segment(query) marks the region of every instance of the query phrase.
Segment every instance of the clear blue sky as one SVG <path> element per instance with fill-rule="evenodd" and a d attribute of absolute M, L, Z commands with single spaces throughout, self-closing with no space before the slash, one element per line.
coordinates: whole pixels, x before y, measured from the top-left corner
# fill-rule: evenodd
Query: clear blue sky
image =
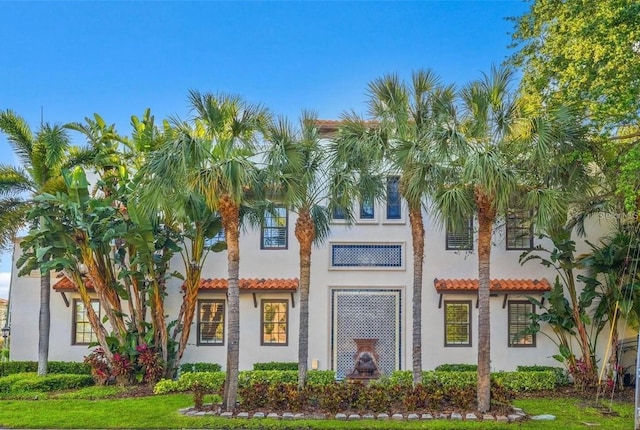
<path fill-rule="evenodd" d="M 124 134 L 129 133 L 129 116 L 142 114 L 148 106 L 159 120 L 170 115 L 187 116 L 187 90 L 238 93 L 250 101 L 263 103 L 275 113 L 295 118 L 302 109 L 315 109 L 322 119 L 335 119 L 345 110 L 364 111 L 365 90 L 368 82 L 389 72 L 408 77 L 413 69 L 431 68 L 447 82 L 461 84 L 478 77 L 493 64 L 501 63 L 509 54 L 511 24 L 504 17 L 523 15 L 529 4 L 519 0 L 485 1 L 343 2 L 339 1 L 199 2 L 118 1 L 104 2 L 0 2 L 0 109 L 11 109 L 26 118 L 35 130 L 44 111 L 44 121 L 55 123 L 78 121 L 97 112 Z M 4 136 L 0 134 L 0 163 L 17 163 Z M 10 272 L 10 256 L 4 255 L 0 261 L 0 272 Z M 0 297 L 7 297 L 7 282 L 0 275 Z"/>

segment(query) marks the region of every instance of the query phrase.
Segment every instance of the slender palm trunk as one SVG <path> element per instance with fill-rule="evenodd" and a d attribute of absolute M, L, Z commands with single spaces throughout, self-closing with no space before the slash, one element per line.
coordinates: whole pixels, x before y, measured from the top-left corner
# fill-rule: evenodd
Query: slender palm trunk
<path fill-rule="evenodd" d="M 222 408 L 226 411 L 234 411 L 236 404 L 238 387 L 239 363 L 240 324 L 239 311 L 239 262 L 240 258 L 239 251 L 239 207 L 228 198 L 222 197 L 220 204 L 220 211 L 227 241 L 228 263 L 228 337 L 226 375 Z"/>
<path fill-rule="evenodd" d="M 46 273 L 41 273 L 40 286 L 40 299 L 39 322 L 38 364 L 37 372 L 39 376 L 45 376 L 48 371 L 48 361 L 50 337 L 50 273 L 47 269 Z"/>
<path fill-rule="evenodd" d="M 413 321 L 412 334 L 412 363 L 413 385 L 422 383 L 422 321 L 421 317 L 422 311 L 422 285 L 424 254 L 424 236 L 425 234 L 421 206 L 419 205 L 410 209 L 409 216 L 412 234 L 413 250 L 413 282 L 412 317 Z"/>
<path fill-rule="evenodd" d="M 490 342 L 490 261 L 492 230 L 495 217 L 495 212 L 488 196 L 477 188 L 475 193 L 478 210 L 479 231 L 478 238 L 478 270 L 479 278 L 478 301 L 478 363 L 477 402 L 479 411 L 486 412 L 490 410 L 490 379 L 491 365 Z"/>
<path fill-rule="evenodd" d="M 300 293 L 299 303 L 300 309 L 298 359 L 298 386 L 301 388 L 305 386 L 307 377 L 308 365 L 309 329 L 309 304 L 310 274 L 312 247 L 313 240 L 315 235 L 315 229 L 310 215 L 308 211 L 301 211 L 296 223 L 295 234 L 300 246 L 299 256 L 300 258 L 300 283 L 299 287 Z"/>

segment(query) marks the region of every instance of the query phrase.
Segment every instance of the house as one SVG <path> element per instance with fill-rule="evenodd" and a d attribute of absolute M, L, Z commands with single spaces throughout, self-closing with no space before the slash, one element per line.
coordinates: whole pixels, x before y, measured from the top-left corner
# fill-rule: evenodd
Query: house
<path fill-rule="evenodd" d="M 413 253 L 407 212 L 398 195 L 397 178 L 390 177 L 386 202 L 359 208 L 356 225 L 348 226 L 341 219 L 334 219 L 330 236 L 323 245 L 313 249 L 311 274 L 309 363 L 311 368 L 335 370 L 340 378 L 352 372 L 359 339 L 372 340 L 378 366 L 383 375 L 398 369 L 411 369 L 412 335 L 412 295 Z M 240 292 L 240 370 L 251 369 L 254 362 L 297 361 L 298 329 L 298 245 L 294 235 L 295 214 L 282 207 L 267 219 L 263 228 L 241 233 Z M 477 260 L 472 219 L 463 233 L 453 233 L 437 226 L 429 214 L 425 214 L 426 239 L 423 282 L 422 333 L 423 369 L 431 369 L 443 363 L 475 363 L 477 358 Z M 556 347 L 545 335 L 514 337 L 525 325 L 528 313 L 539 310 L 527 300 L 528 295 L 539 298 L 555 280 L 555 272 L 535 262 L 520 266 L 519 258 L 523 250 L 539 244 L 549 246 L 535 237 L 523 213 L 514 211 L 503 223 L 495 228 L 491 261 L 491 344 L 492 370 L 512 370 L 519 365 L 559 365 L 552 357 L 557 351 Z M 226 252 L 210 254 L 203 272 L 196 314 L 189 344 L 182 362 L 215 362 L 224 366 L 226 362 Z M 67 278 L 54 278 L 51 306 L 51 325 L 50 360 L 82 360 L 93 337 L 82 303 Z M 39 273 L 24 277 L 12 276 L 11 298 L 11 360 L 36 360 L 38 345 Z M 181 302 L 181 280 L 170 280 L 166 308 L 170 316 L 176 316 Z M 607 228 L 594 219 L 587 231 L 594 238 Z M 586 252 L 587 247 L 583 240 L 577 240 L 578 253 Z M 21 248 L 15 246 L 13 268 Z M 605 338 L 599 350 L 604 351 Z"/>

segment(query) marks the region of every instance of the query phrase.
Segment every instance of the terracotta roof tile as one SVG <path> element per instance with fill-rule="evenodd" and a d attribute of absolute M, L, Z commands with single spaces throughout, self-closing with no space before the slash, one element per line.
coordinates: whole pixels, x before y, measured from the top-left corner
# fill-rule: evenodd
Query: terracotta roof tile
<path fill-rule="evenodd" d="M 505 292 L 545 292 L 551 290 L 551 285 L 547 279 L 544 278 L 540 279 L 494 279 L 490 281 L 490 290 L 492 293 Z M 436 279 L 434 281 L 434 286 L 439 293 L 474 292 L 478 290 L 479 281 L 476 279 Z"/>
<path fill-rule="evenodd" d="M 65 276 L 62 276 L 60 280 L 52 286 L 55 291 L 71 291 L 75 290 L 75 288 L 71 280 Z M 92 285 L 88 282 L 87 281 L 87 287 L 92 289 Z"/>
<path fill-rule="evenodd" d="M 298 278 L 273 278 L 269 279 L 247 278 L 241 278 L 239 281 L 239 286 L 240 290 L 250 291 L 257 290 L 268 290 L 291 291 L 295 291 L 298 286 Z M 200 290 L 226 290 L 228 283 L 227 279 L 219 278 L 213 279 L 202 279 L 200 285 Z"/>

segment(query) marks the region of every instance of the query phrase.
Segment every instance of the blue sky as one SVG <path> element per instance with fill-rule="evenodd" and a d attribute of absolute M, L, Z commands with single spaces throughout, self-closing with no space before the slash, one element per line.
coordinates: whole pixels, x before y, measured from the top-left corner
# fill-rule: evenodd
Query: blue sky
<path fill-rule="evenodd" d="M 340 1 L 198 2 L 121 1 L 101 2 L 0 2 L 0 109 L 12 109 L 25 118 L 36 130 L 43 112 L 44 120 L 53 123 L 80 121 L 96 112 L 127 135 L 131 115 L 141 115 L 148 106 L 159 120 L 171 115 L 187 118 L 187 90 L 238 93 L 249 101 L 263 103 L 275 113 L 295 119 L 302 109 L 314 109 L 322 119 L 335 119 L 346 109 L 364 113 L 365 90 L 368 82 L 387 73 L 408 77 L 413 69 L 431 68 L 447 82 L 460 85 L 478 77 L 493 64 L 501 63 L 511 52 L 508 48 L 512 26 L 504 17 L 523 15 L 529 4 L 519 0 L 485 1 L 344 2 Z M 11 257 L 3 254 L 0 261 L 0 297 L 7 297 Z M 4 136 L 0 134 L 0 163 L 17 163 Z"/>

